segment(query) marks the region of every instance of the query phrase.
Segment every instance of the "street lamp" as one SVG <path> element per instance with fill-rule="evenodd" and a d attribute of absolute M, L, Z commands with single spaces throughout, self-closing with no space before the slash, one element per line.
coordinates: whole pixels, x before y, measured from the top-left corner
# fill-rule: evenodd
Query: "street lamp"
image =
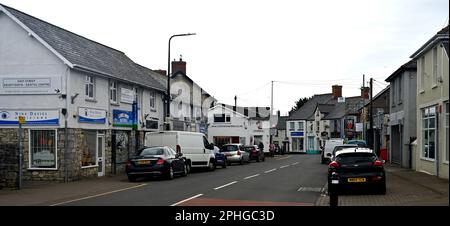
<path fill-rule="evenodd" d="M 184 34 L 179 34 L 173 35 L 169 38 L 168 51 L 168 61 L 167 80 L 167 97 L 166 95 L 167 105 L 166 120 L 167 120 L 169 119 L 170 115 L 170 79 L 171 75 L 170 70 L 171 66 L 170 65 L 170 50 L 171 42 L 172 38 L 176 37 L 185 36 L 196 35 L 196 33 L 188 33 Z M 169 122 L 167 121 L 167 129 L 168 131 L 170 128 Z"/>

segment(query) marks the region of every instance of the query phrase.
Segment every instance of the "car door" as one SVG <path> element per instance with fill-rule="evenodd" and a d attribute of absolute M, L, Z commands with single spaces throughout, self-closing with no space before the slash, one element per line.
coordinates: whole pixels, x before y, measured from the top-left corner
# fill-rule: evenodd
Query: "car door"
<path fill-rule="evenodd" d="M 168 153 L 172 162 L 172 166 L 174 171 L 176 172 L 180 172 L 184 170 L 184 165 L 181 164 L 184 164 L 178 156 L 177 156 L 175 151 L 169 147 L 168 146 L 167 151 Z"/>

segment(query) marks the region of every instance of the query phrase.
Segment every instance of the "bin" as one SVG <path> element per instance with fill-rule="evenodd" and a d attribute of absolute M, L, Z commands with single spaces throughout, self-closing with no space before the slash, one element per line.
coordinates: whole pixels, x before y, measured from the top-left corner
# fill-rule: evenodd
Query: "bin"
<path fill-rule="evenodd" d="M 388 153 L 386 148 L 382 148 L 384 149 L 380 149 L 380 156 L 382 160 L 388 161 Z"/>

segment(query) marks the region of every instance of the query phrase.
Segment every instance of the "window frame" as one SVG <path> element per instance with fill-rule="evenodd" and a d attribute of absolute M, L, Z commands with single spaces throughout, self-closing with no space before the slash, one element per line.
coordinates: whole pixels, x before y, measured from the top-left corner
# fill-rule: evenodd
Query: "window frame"
<path fill-rule="evenodd" d="M 292 122 L 288 122 L 290 123 L 289 126 L 289 131 L 295 131 L 295 121 L 290 121 Z"/>
<path fill-rule="evenodd" d="M 28 164 L 28 170 L 50 170 L 50 171 L 54 170 L 58 170 L 58 130 L 56 129 L 29 129 L 28 138 L 28 155 L 29 159 Z M 49 168 L 40 168 L 32 167 L 32 155 L 31 157 L 32 150 L 31 146 L 32 144 L 31 140 L 32 138 L 31 133 L 32 135 L 32 131 L 53 131 L 55 132 L 54 136 L 55 140 L 54 142 L 55 150 L 55 167 Z"/>
<path fill-rule="evenodd" d="M 296 131 L 304 132 L 305 128 L 304 130 L 305 126 L 303 121 L 298 121 L 298 127 Z"/>
<path fill-rule="evenodd" d="M 421 159 L 422 159 L 435 162 L 436 158 L 436 154 L 438 150 L 438 140 L 437 134 L 438 124 L 437 117 L 438 112 L 435 105 L 427 107 L 421 109 L 421 139 Z M 424 144 L 425 137 L 425 133 L 427 133 L 428 140 L 427 145 L 429 149 L 429 143 L 430 137 L 429 135 L 431 130 L 434 130 L 434 157 L 430 159 L 430 151 L 428 148 L 428 152 L 426 157 L 425 154 L 425 142 Z M 434 109 L 434 115 L 430 116 L 430 115 L 427 116 L 425 112 L 430 110 L 430 109 Z M 430 118 L 434 120 L 434 127 L 429 127 L 429 122 Z M 424 121 L 427 120 L 427 125 L 425 128 Z"/>
<path fill-rule="evenodd" d="M 118 83 L 119 82 L 111 80 L 113 81 L 110 81 L 110 102 L 115 104 L 119 103 L 118 97 L 119 99 L 118 92 Z M 115 95 L 113 95 L 113 91 L 115 91 Z M 113 100 L 113 97 L 115 97 L 115 100 Z"/>
<path fill-rule="evenodd" d="M 84 83 L 85 85 L 85 95 L 86 99 L 91 100 L 95 100 L 96 95 L 95 88 L 96 88 L 95 81 L 95 77 L 91 75 L 87 75 L 86 74 Z M 92 87 L 92 96 L 93 97 L 89 96 L 90 91 L 89 88 Z"/>
<path fill-rule="evenodd" d="M 154 90 L 150 90 L 149 93 L 149 105 L 151 110 L 156 110 L 156 92 Z"/>
<path fill-rule="evenodd" d="M 99 135 L 104 135 L 104 133 L 98 131 L 88 130 L 83 130 L 83 134 L 85 131 L 94 132 L 95 132 L 95 164 L 93 165 L 83 166 L 81 161 L 81 169 L 85 169 L 90 168 L 99 167 L 98 162 L 98 151 L 99 153 L 98 146 L 98 139 Z M 106 149 L 105 151 L 105 156 L 106 154 Z M 105 159 L 106 159 L 104 155 L 103 157 Z M 102 164 L 105 164 L 105 160 L 104 163 Z M 89 144 L 88 147 L 89 149 Z M 105 141 L 106 143 L 106 140 Z"/>

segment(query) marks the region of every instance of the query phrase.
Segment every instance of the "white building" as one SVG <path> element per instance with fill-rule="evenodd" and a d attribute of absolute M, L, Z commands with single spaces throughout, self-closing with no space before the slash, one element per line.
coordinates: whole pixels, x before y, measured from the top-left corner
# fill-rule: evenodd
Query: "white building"
<path fill-rule="evenodd" d="M 26 116 L 24 148 L 24 178 L 30 180 L 72 180 L 87 176 L 102 176 L 123 168 L 125 161 L 141 143 L 146 131 L 159 131 L 163 125 L 163 103 L 162 99 L 165 89 L 154 79 L 155 73 L 147 68 L 137 65 L 122 52 L 68 31 L 14 9 L 0 5 L 0 132 L 3 136 L 1 144 L 17 144 L 18 116 Z M 136 102 L 136 114 L 133 113 L 133 102 Z"/>

